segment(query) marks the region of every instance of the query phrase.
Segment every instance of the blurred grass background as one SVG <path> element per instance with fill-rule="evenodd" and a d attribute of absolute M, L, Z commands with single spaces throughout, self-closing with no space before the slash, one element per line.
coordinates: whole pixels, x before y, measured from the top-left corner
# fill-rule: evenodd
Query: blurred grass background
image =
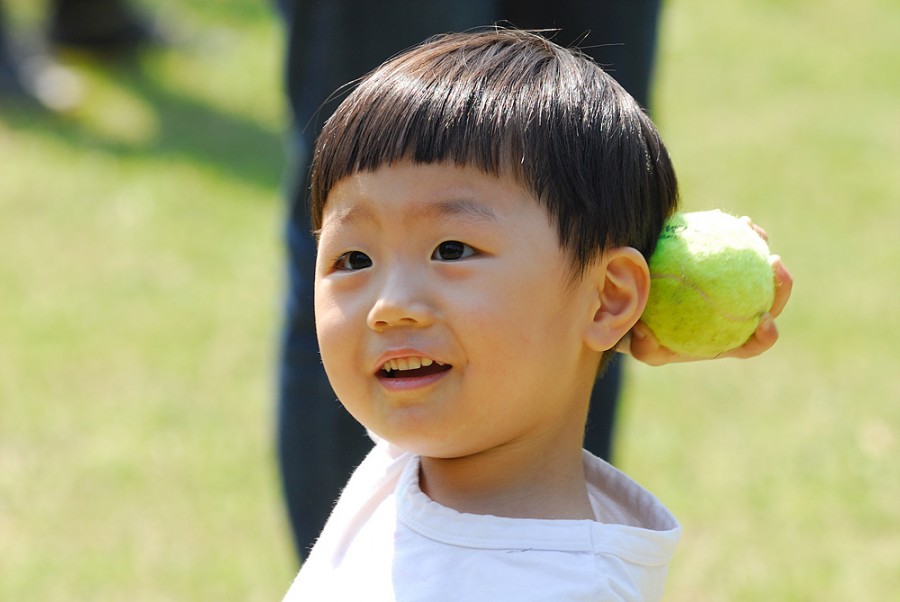
<path fill-rule="evenodd" d="M 63 116 L 2 106 L 0 114 L 0 600 L 278 600 L 295 571 L 272 454 L 273 363 L 282 288 L 280 179 L 286 115 L 280 89 L 281 31 L 266 0 L 161 0 L 144 4 L 178 29 L 180 42 L 127 63 L 97 64 L 76 56 L 64 58 L 82 80 L 83 103 Z M 653 112 L 678 167 L 685 209 L 719 208 L 750 215 L 767 230 L 797 282 L 792 300 L 779 323 L 782 341 L 762 359 L 650 368 L 631 363 L 618 436 L 618 463 L 666 501 L 684 524 L 684 537 L 671 570 L 667 601 L 888 600 L 900 589 L 900 385 L 893 372 L 899 364 L 900 228 L 900 5 L 892 0 L 743 0 L 725 3 L 668 0 L 664 16 Z M 41 2 L 12 0 L 7 9 L 20 39 L 39 27 Z"/>

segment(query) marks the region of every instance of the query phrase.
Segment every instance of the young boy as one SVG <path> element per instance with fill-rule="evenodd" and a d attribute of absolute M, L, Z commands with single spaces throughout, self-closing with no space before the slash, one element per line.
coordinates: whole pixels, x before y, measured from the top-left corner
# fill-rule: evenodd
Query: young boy
<path fill-rule="evenodd" d="M 441 36 L 391 60 L 365 78 L 329 120 L 318 141 L 312 169 L 312 216 L 318 235 L 315 306 L 323 363 L 340 401 L 379 441 L 351 478 L 323 532 L 284 600 L 655 600 L 661 598 L 667 565 L 679 536 L 678 522 L 654 497 L 622 473 L 581 449 L 590 389 L 616 345 L 639 320 L 650 288 L 647 263 L 664 220 L 676 209 L 676 179 L 667 152 L 650 120 L 614 80 L 588 59 L 534 34 L 509 29 Z"/>

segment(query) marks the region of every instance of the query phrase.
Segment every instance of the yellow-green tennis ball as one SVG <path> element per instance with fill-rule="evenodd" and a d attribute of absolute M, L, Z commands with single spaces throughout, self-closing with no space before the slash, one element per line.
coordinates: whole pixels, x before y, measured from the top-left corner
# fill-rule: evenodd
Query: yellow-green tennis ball
<path fill-rule="evenodd" d="M 740 346 L 747 341 L 757 328 L 761 316 L 772 307 L 774 298 L 774 280 L 767 243 L 746 222 L 717 210 L 673 215 L 666 223 L 650 260 L 651 288 L 648 303 L 641 318 L 661 344 L 678 353 L 699 358 L 712 357 Z"/>

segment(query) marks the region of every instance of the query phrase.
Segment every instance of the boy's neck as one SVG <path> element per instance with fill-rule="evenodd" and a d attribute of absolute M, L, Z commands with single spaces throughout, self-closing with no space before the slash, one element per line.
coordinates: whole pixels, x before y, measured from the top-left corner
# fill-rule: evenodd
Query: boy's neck
<path fill-rule="evenodd" d="M 420 487 L 432 500 L 460 512 L 514 518 L 551 519 L 595 519 L 587 491 L 580 437 L 564 437 L 550 445 L 512 444 L 464 457 L 448 459 L 421 457 Z"/>

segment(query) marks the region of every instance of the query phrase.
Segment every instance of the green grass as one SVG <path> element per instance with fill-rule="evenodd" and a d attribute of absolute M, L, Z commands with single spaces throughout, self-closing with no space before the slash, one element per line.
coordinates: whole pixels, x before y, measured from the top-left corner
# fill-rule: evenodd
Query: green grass
<path fill-rule="evenodd" d="M 280 31 L 265 1 L 166 1 L 157 3 L 185 38 L 177 46 L 131 63 L 105 66 L 70 58 L 84 86 L 84 104 L 64 117 L 2 107 L 0 117 L 0 600 L 279 600 L 294 571 L 272 454 L 273 361 L 282 286 L 280 244 L 282 147 L 285 113 L 280 95 Z M 900 8 L 893 0 L 745 0 L 727 3 L 670 0 L 664 16 L 654 113 L 676 161 L 686 209 L 720 208 L 751 215 L 764 226 L 797 281 L 793 299 L 779 322 L 783 340 L 762 359 L 652 368 L 631 364 L 618 439 L 619 463 L 667 502 L 683 522 L 684 536 L 671 570 L 667 601 L 886 600 L 900 590 L 900 385 L 892 373 L 900 362 L 900 316 L 893 306 L 900 295 L 900 169 L 900 55 L 896 45 Z M 9 2 L 14 23 L 32 29 L 38 13 L 30 1 Z"/>
<path fill-rule="evenodd" d="M 172 2 L 167 5 L 187 37 L 176 47 L 126 64 L 103 66 L 72 58 L 84 85 L 84 105 L 69 116 L 54 117 L 31 112 L 5 112 L 0 123 L 0 163 L 3 167 L 0 230 L 0 333 L 0 599 L 9 600 L 273 600 L 285 591 L 294 571 L 271 453 L 272 369 L 280 284 L 280 196 L 284 111 L 280 96 L 280 33 L 264 2 L 215 3 L 216 10 Z"/>

